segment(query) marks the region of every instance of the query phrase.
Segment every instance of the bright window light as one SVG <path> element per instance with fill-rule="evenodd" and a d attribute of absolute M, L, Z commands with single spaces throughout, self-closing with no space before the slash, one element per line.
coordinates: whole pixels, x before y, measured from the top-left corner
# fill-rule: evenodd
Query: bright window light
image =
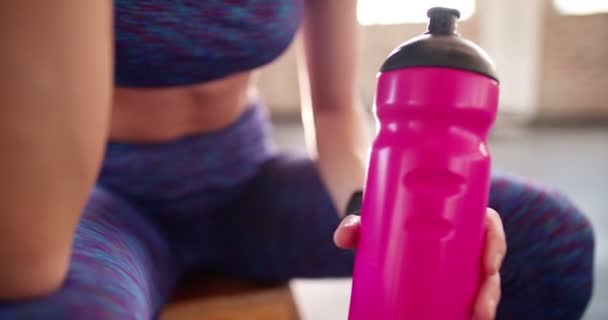
<path fill-rule="evenodd" d="M 568 15 L 584 15 L 600 13 L 608 13 L 608 0 L 554 0 L 554 4 L 557 9 L 561 14 Z"/>
<path fill-rule="evenodd" d="M 436 6 L 450 7 L 459 10 L 461 14 L 461 20 L 464 20 L 472 16 L 475 10 L 475 0 L 381 0 L 358 0 L 358 21 L 363 25 L 388 24 L 419 23 L 424 23 L 428 21 L 426 13 L 429 8 Z M 576 2 L 582 0 L 572 0 Z"/>

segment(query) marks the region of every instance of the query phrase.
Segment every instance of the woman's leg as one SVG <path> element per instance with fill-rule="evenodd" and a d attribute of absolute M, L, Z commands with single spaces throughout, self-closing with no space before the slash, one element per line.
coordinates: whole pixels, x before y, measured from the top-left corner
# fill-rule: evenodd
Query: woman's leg
<path fill-rule="evenodd" d="M 353 268 L 353 252 L 336 248 L 331 238 L 339 222 L 338 216 L 312 162 L 305 159 L 286 156 L 279 156 L 266 164 L 237 201 L 225 211 L 217 225 L 215 238 L 225 244 L 226 252 L 224 269 L 237 274 L 269 280 L 282 281 L 295 277 L 319 277 L 350 276 Z M 594 245 L 592 231 L 588 221 L 563 195 L 525 181 L 496 175 L 492 181 L 490 206 L 500 212 L 508 240 L 509 250 L 501 272 L 503 276 L 503 296 L 496 319 L 544 319 L 579 319 L 589 300 L 592 280 L 592 265 Z"/>
<path fill-rule="evenodd" d="M 257 279 L 273 281 L 285 281 L 294 277 L 337 277 L 350 276 L 353 270 L 354 252 L 337 248 L 333 242 L 333 233 L 341 221 L 319 177 L 315 165 L 305 158 L 282 155 L 271 160 L 261 167 L 257 175 L 243 190 L 239 197 L 220 213 L 213 237 L 223 244 L 226 254 L 223 261 L 222 270 Z"/>
<path fill-rule="evenodd" d="M 98 187 L 92 192 L 76 232 L 68 276 L 62 288 L 51 296 L 20 302 L 0 302 L 0 319 L 38 320 L 69 319 L 117 319 L 153 319 L 165 301 L 178 275 L 167 243 L 152 225 L 136 210 L 122 199 L 104 189 Z"/>
<path fill-rule="evenodd" d="M 498 310 L 497 319 L 580 319 L 586 308 L 592 292 L 593 282 L 594 239 L 592 228 L 588 220 L 565 195 L 557 191 L 520 178 L 495 175 L 492 182 L 492 191 L 490 197 L 490 205 L 500 213 L 504 224 L 507 239 L 508 251 L 501 270 L 502 284 L 502 298 Z"/>

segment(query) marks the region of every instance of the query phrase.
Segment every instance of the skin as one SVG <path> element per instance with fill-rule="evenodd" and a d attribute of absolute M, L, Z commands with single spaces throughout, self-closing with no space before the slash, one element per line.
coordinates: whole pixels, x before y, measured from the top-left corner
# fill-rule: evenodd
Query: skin
<path fill-rule="evenodd" d="M 157 143 L 221 129 L 234 122 L 258 94 L 255 86 L 256 70 L 231 75 L 219 80 L 190 86 L 155 89 L 112 88 L 112 14 L 111 1 L 56 0 L 51 3 L 29 0 L 0 2 L 0 71 L 0 148 L 11 152 L 3 156 L 0 168 L 0 231 L 0 300 L 12 300 L 44 295 L 58 289 L 65 278 L 76 224 L 99 170 L 104 146 L 108 140 L 144 143 Z M 364 185 L 369 133 L 356 90 L 358 28 L 356 16 L 356 1 L 306 0 L 305 15 L 297 46 L 304 126 L 310 153 L 338 211 L 343 213 L 351 193 Z M 485 281 L 478 300 L 479 319 L 491 319 L 500 289 L 496 271 Z M 486 257 L 493 259 L 503 254 L 504 235 L 499 222 L 488 223 L 488 234 L 502 237 L 488 237 Z M 336 232 L 336 244 L 351 249 L 357 224 L 349 216 Z M 503 239 L 499 246 L 490 239 Z"/>
<path fill-rule="evenodd" d="M 87 196 L 95 181 L 106 139 L 112 82 L 111 19 L 111 4 L 101 1 L 60 0 L 54 1 L 20 0 L 0 2 L 0 71 L 0 147 L 2 151 L 0 174 L 0 299 L 17 299 L 45 294 L 56 290 L 62 283 L 67 269 L 74 230 Z"/>

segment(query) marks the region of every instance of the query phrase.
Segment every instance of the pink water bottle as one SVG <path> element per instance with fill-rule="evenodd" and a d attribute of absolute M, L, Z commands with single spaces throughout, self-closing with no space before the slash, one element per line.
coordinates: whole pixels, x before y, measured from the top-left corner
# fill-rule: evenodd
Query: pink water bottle
<path fill-rule="evenodd" d="M 438 7 L 428 10 L 428 32 L 406 42 L 393 51 L 382 66 L 378 76 L 375 109 L 379 127 L 371 152 L 361 211 L 361 229 L 355 264 L 349 320 L 471 320 L 473 304 L 480 284 L 481 263 L 485 232 L 484 222 L 489 192 L 491 160 L 487 145 L 488 132 L 494 122 L 497 110 L 499 87 L 493 64 L 483 50 L 457 33 L 456 24 L 460 14 L 457 10 Z"/>

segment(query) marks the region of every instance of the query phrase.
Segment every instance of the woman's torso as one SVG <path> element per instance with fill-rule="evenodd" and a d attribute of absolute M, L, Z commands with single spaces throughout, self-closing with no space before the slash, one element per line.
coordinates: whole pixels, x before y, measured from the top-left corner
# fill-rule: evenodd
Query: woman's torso
<path fill-rule="evenodd" d="M 256 96 L 251 70 L 275 60 L 289 46 L 298 27 L 302 12 L 300 0 L 206 0 L 159 2 L 153 4 L 149 1 L 139 0 L 115 0 L 115 87 L 110 133 L 111 140 L 139 142 L 157 142 L 175 139 L 183 136 L 217 130 L 235 121 Z"/>

